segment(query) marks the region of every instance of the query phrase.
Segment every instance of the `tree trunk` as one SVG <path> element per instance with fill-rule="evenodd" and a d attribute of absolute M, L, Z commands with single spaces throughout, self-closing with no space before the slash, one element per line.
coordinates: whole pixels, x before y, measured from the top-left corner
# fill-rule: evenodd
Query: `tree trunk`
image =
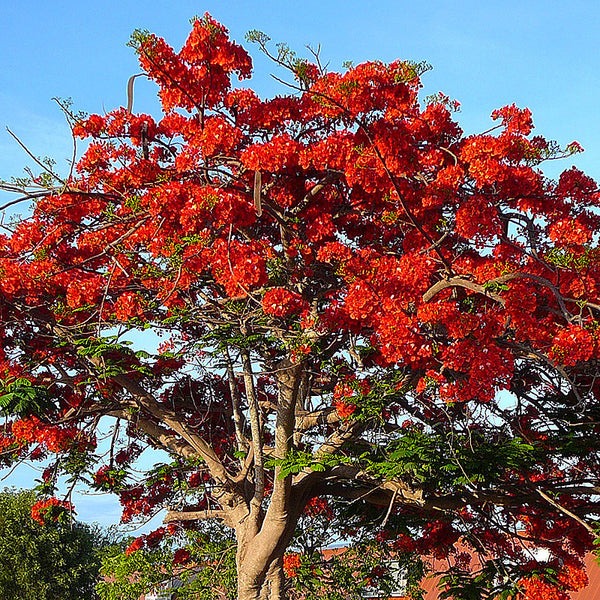
<path fill-rule="evenodd" d="M 285 578 L 283 568 L 283 561 L 281 557 L 278 557 L 267 567 L 266 572 L 261 573 L 255 571 L 249 570 L 243 566 L 238 571 L 238 591 L 237 600 L 285 600 L 286 596 L 285 589 Z"/>
<path fill-rule="evenodd" d="M 253 536 L 247 536 L 243 528 L 237 531 L 238 548 L 236 557 L 238 582 L 238 600 L 285 600 L 285 578 L 283 568 L 283 556 L 290 537 L 288 528 L 280 536 L 271 531 L 266 536 L 264 529 L 260 534 Z"/>
<path fill-rule="evenodd" d="M 267 568 L 253 569 L 243 565 L 238 571 L 238 600 L 285 600 L 286 596 L 285 591 L 285 581 L 282 557 L 276 557 Z"/>
<path fill-rule="evenodd" d="M 285 591 L 285 579 L 283 567 L 283 561 L 282 557 L 277 557 L 271 564 L 267 572 L 267 573 L 260 596 L 261 600 L 285 600 L 286 596 Z"/>
<path fill-rule="evenodd" d="M 235 525 L 238 548 L 236 557 L 238 580 L 238 600 L 285 600 L 285 581 L 283 569 L 283 555 L 293 535 L 305 501 L 304 495 L 300 489 L 292 490 L 292 475 L 281 476 L 279 465 L 274 471 L 273 488 L 266 508 L 262 502 L 262 489 L 258 505 L 254 497 L 248 506 L 249 512 L 241 521 L 237 521 Z M 301 366 L 290 361 L 282 361 L 278 373 L 278 404 L 275 429 L 275 455 L 285 457 L 290 450 L 293 436 L 298 389 L 302 373 Z M 255 464 L 261 467 L 258 471 L 262 471 L 262 457 L 258 462 L 258 455 L 263 451 L 259 442 L 254 448 Z M 258 434 L 253 436 L 253 440 L 260 438 Z"/>

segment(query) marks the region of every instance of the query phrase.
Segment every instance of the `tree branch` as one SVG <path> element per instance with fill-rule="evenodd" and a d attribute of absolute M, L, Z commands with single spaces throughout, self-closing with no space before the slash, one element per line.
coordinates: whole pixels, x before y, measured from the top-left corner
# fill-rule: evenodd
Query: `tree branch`
<path fill-rule="evenodd" d="M 461 287 L 489 297 L 503 305 L 505 304 L 504 300 L 501 296 L 486 289 L 485 286 L 481 285 L 461 277 L 454 277 L 450 279 L 439 281 L 429 288 L 422 297 L 423 302 L 429 302 L 436 295 L 445 289 L 452 287 Z M 496 280 L 492 280 L 490 283 L 496 282 Z"/>
<path fill-rule="evenodd" d="M 164 517 L 163 522 L 166 523 L 177 521 L 192 521 L 197 520 L 220 519 L 227 521 L 228 512 L 226 511 L 214 509 L 202 510 L 179 511 L 169 510 Z"/>
<path fill-rule="evenodd" d="M 242 349 L 241 353 L 243 373 L 245 387 L 249 408 L 254 464 L 254 493 L 250 505 L 251 515 L 257 528 L 263 497 L 264 499 L 265 479 L 263 445 L 262 422 L 259 405 L 254 385 L 254 381 L 251 361 L 248 349 Z"/>

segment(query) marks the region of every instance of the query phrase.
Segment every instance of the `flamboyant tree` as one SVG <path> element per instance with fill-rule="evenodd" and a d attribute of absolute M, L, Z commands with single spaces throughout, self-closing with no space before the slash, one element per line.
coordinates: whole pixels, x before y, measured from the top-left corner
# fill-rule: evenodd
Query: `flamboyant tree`
<path fill-rule="evenodd" d="M 202 519 L 218 519 L 235 533 L 238 599 L 283 598 L 290 588 L 284 576 L 301 574 L 304 555 L 285 555 L 299 520 L 327 517 L 339 540 L 370 539 L 396 556 L 430 556 L 429 567 L 444 571 L 448 593 L 494 595 L 500 591 L 523 598 L 563 598 L 586 582 L 581 557 L 592 548 L 599 513 L 600 275 L 598 192 L 597 183 L 573 167 L 554 181 L 544 176 L 540 164 L 581 150 L 576 142 L 563 149 L 533 133 L 530 110 L 508 106 L 493 112 L 494 127 L 480 135 L 464 135 L 451 113 L 457 105 L 441 94 L 420 101 L 422 65 L 404 61 L 363 63 L 340 73 L 326 71 L 317 58 L 299 59 L 283 45 L 271 56 L 290 75 L 284 95 L 267 100 L 231 80 L 251 77 L 251 58 L 209 15 L 197 20 L 179 53 L 153 34 L 138 31 L 132 38 L 144 74 L 156 83 L 163 113 L 158 118 L 121 107 L 104 115 L 69 115 L 74 137 L 86 140 L 85 152 L 65 177 L 46 163 L 40 177 L 3 184 L 32 205 L 30 215 L 11 222 L 0 240 L 0 404 L 6 417 L 0 440 L 1 460 L 46 459 L 42 488 L 51 495 L 61 473 L 120 495 L 125 521 L 166 508 L 168 526 L 136 541 L 131 552 L 182 526 L 201 528 Z M 140 478 L 140 454 L 148 447 L 164 450 L 170 458 Z M 45 499 L 37 512 L 50 518 L 69 508 L 68 499 Z M 253 32 L 250 39 L 269 55 L 267 36 Z M 101 419 L 109 437 L 99 444 L 96 433 Z"/>

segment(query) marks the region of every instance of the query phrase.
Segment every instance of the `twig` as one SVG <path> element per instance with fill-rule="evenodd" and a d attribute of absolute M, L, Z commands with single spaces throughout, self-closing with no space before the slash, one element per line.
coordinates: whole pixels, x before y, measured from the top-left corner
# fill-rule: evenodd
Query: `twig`
<path fill-rule="evenodd" d="M 581 525 L 595 538 L 597 537 L 597 533 L 592 526 L 587 523 L 580 517 L 558 503 L 548 495 L 544 491 L 537 487 L 536 490 L 541 497 L 558 510 L 573 519 Z"/>
<path fill-rule="evenodd" d="M 397 495 L 398 490 L 397 487 L 394 491 L 391 499 L 386 513 L 383 522 L 382 520 L 381 528 L 385 527 L 389 518 Z"/>

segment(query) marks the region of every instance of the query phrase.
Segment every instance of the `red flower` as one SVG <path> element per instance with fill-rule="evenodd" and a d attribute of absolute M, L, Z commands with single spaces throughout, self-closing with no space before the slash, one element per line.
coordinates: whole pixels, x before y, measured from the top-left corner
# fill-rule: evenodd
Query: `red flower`
<path fill-rule="evenodd" d="M 413 538 L 405 534 L 399 533 L 396 539 L 393 543 L 393 547 L 398 550 L 402 552 L 411 552 L 416 551 L 417 545 Z"/>
<path fill-rule="evenodd" d="M 312 517 L 319 516 L 325 516 L 329 518 L 333 518 L 333 512 L 326 498 L 312 497 L 305 506 L 304 513 Z"/>
<path fill-rule="evenodd" d="M 73 512 L 74 508 L 73 504 L 69 502 L 60 500 L 54 497 L 48 499 L 39 501 L 34 504 L 31 509 L 31 518 L 43 526 L 49 522 L 56 522 L 60 520 L 68 513 Z"/>
<path fill-rule="evenodd" d="M 567 565 L 569 564 L 563 566 L 558 576 L 559 582 L 567 589 L 575 591 L 581 590 L 589 584 L 589 578 L 584 566 L 582 565 Z"/>
<path fill-rule="evenodd" d="M 289 553 L 284 555 L 283 560 L 283 567 L 285 572 L 288 577 L 296 577 L 301 566 L 301 558 L 299 554 L 295 553 Z"/>
<path fill-rule="evenodd" d="M 265 313 L 280 317 L 283 317 L 298 313 L 308 308 L 308 304 L 299 294 L 280 287 L 276 287 L 268 290 L 263 297 L 262 302 L 262 306 Z"/>
<path fill-rule="evenodd" d="M 519 595 L 519 600 L 570 600 L 570 595 L 557 587 L 545 581 L 538 577 L 533 577 L 528 579 L 521 579 L 519 582 L 519 586 L 522 591 Z"/>
<path fill-rule="evenodd" d="M 586 244 L 592 239 L 593 231 L 586 224 L 577 219 L 569 218 L 556 221 L 548 226 L 548 235 L 552 241 L 569 246 Z"/>
<path fill-rule="evenodd" d="M 128 556 L 144 547 L 145 543 L 145 537 L 147 537 L 143 535 L 133 540 L 133 541 L 126 549 L 124 554 Z"/>
<path fill-rule="evenodd" d="M 533 128 L 532 114 L 529 108 L 520 109 L 514 104 L 493 111 L 491 117 L 495 120 L 500 119 L 507 132 L 520 134 L 526 136 L 530 134 Z"/>
<path fill-rule="evenodd" d="M 572 324 L 558 332 L 554 339 L 550 354 L 552 359 L 567 366 L 573 366 L 580 362 L 586 361 L 591 358 L 594 352 L 594 339 L 589 331 L 578 325 Z"/>
<path fill-rule="evenodd" d="M 143 316 L 142 301 L 140 297 L 136 294 L 131 292 L 124 292 L 117 300 L 114 305 L 114 309 L 116 318 L 121 321 L 127 321 L 133 318 Z"/>
<path fill-rule="evenodd" d="M 92 305 L 98 302 L 103 290 L 106 286 L 106 280 L 98 276 L 93 276 L 82 280 L 80 279 L 73 281 L 69 286 L 67 290 L 67 305 L 73 308 L 78 308 L 87 305 Z"/>
<path fill-rule="evenodd" d="M 342 419 L 345 419 L 350 417 L 355 413 L 357 409 L 356 405 L 352 403 L 348 403 L 344 401 L 334 401 L 334 406 L 337 412 Z"/>
<path fill-rule="evenodd" d="M 148 548 L 153 548 L 159 545 L 163 539 L 167 532 L 165 528 L 161 527 L 146 535 L 145 542 Z"/>
<path fill-rule="evenodd" d="M 179 548 L 174 554 L 172 563 L 175 565 L 179 565 L 187 563 L 191 558 L 191 554 L 188 550 L 184 548 Z"/>

